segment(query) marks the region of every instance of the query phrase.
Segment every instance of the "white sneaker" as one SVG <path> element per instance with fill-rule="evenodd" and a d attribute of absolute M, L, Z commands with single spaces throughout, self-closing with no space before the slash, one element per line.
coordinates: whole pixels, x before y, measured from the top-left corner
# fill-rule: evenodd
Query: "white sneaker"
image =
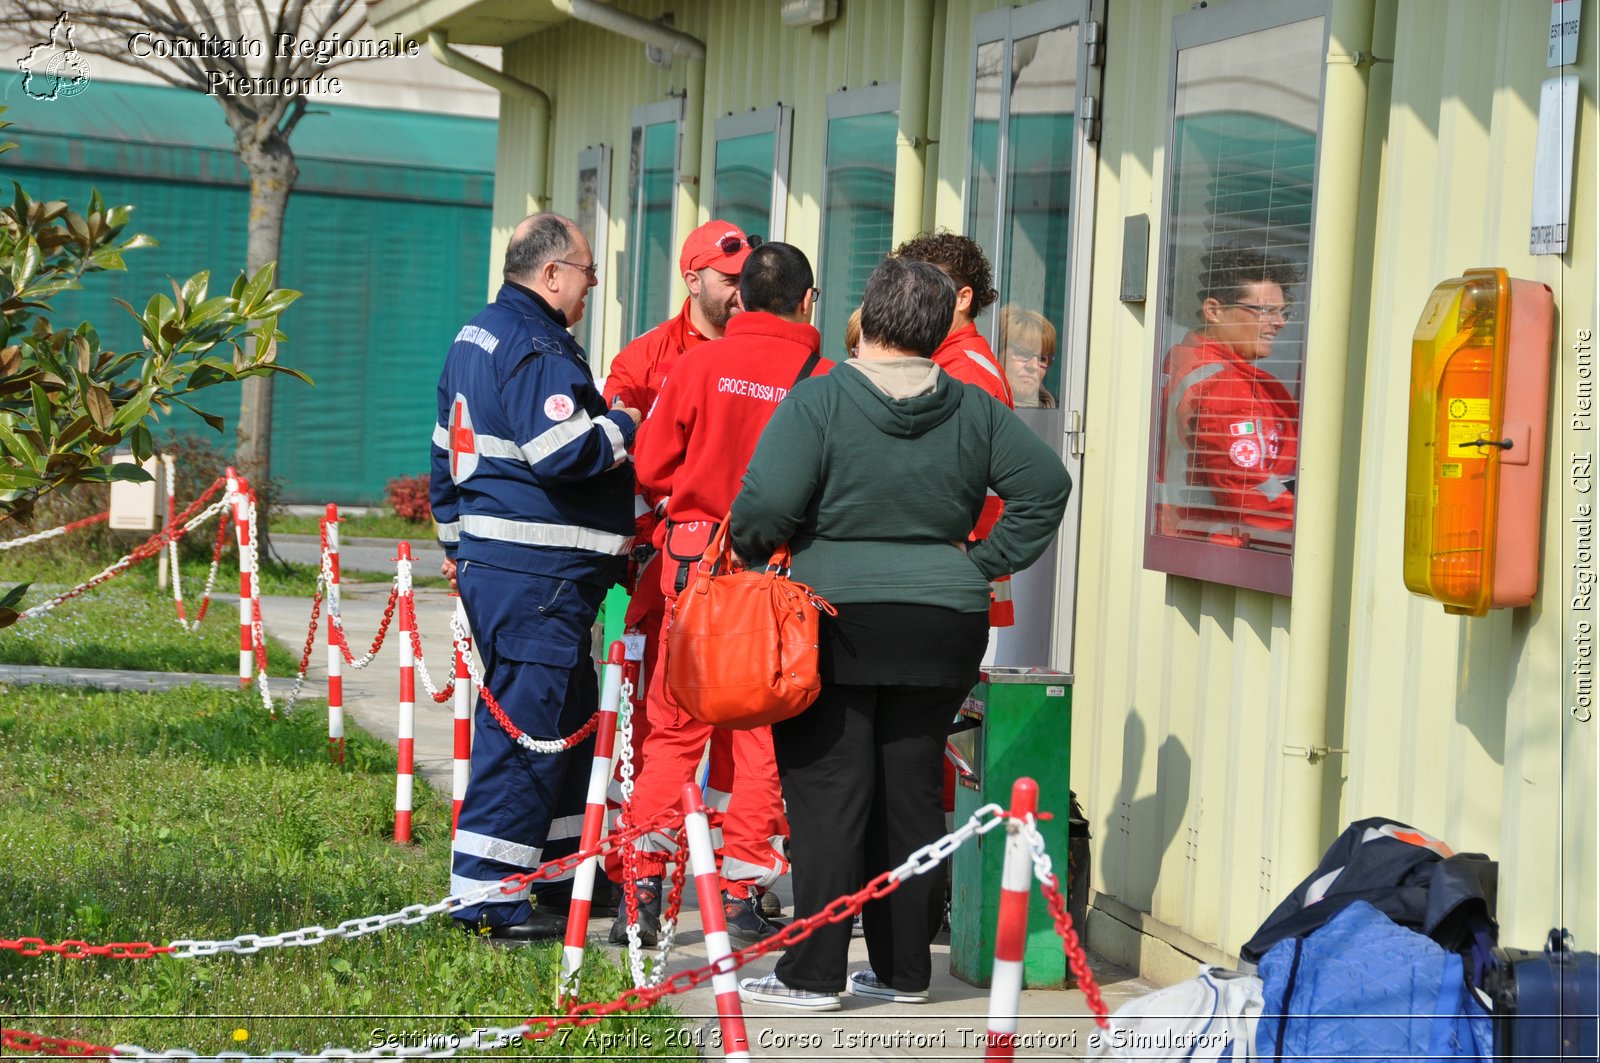
<path fill-rule="evenodd" d="M 760 978 L 742 979 L 739 984 L 739 993 L 742 1000 L 748 1003 L 757 1003 L 817 1011 L 839 1010 L 841 1006 L 838 995 L 811 992 L 787 986 L 773 973 Z"/>
<path fill-rule="evenodd" d="M 850 974 L 847 981 L 847 990 L 852 995 L 898 1003 L 915 1004 L 927 1003 L 929 998 L 927 990 L 911 992 L 897 990 L 880 980 L 870 968 Z"/>

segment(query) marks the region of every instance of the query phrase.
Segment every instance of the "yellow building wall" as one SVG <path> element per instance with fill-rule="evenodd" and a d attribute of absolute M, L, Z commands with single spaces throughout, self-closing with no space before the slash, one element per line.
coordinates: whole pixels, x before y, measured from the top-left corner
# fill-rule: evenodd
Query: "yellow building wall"
<path fill-rule="evenodd" d="M 1314 269 L 1305 407 L 1306 424 L 1345 440 L 1337 448 L 1303 449 L 1296 590 L 1317 574 L 1331 592 L 1281 598 L 1143 570 L 1142 538 L 1158 283 L 1171 21 L 1188 3 L 1114 5 L 1110 11 L 1094 266 L 1072 770 L 1097 831 L 1094 884 L 1103 915 L 1091 922 L 1091 941 L 1152 973 L 1185 976 L 1184 962 L 1122 927 L 1154 932 L 1196 955 L 1234 955 L 1266 914 L 1310 868 L 1304 844 L 1291 856 L 1297 821 L 1319 852 L 1349 820 L 1387 814 L 1500 860 L 1503 940 L 1535 948 L 1550 925 L 1569 925 L 1583 942 L 1596 942 L 1596 725 L 1572 719 L 1561 681 L 1575 660 L 1565 600 L 1576 545 L 1567 454 L 1593 449 L 1587 434 L 1561 429 L 1576 389 L 1573 341 L 1595 322 L 1595 60 L 1592 9 L 1585 12 L 1582 100 L 1571 246 L 1564 257 L 1527 255 L 1538 88 L 1544 77 L 1548 10 L 1507 2 L 1368 4 L 1335 4 L 1335 25 L 1373 22 L 1372 39 L 1334 40 L 1332 71 L 1347 78 L 1354 50 L 1394 61 L 1362 65 L 1369 95 L 1364 157 L 1347 164 L 1359 187 L 1350 218 L 1331 217 L 1327 127 L 1318 196 L 1318 260 L 1336 223 L 1356 226 L 1354 265 L 1342 275 Z M 1400 575 L 1411 331 L 1433 284 L 1477 265 L 1501 265 L 1556 290 L 1560 336 L 1547 476 L 1542 594 L 1533 607 L 1459 619 L 1406 591 Z M 1118 302 L 1123 218 L 1151 216 L 1150 303 Z M 1324 653 L 1326 732 L 1312 735 L 1295 725 L 1309 695 L 1297 685 Z M 1336 295 L 1349 305 L 1348 352 L 1331 351 L 1316 323 Z M 1334 523 L 1328 550 L 1308 555 L 1303 528 L 1314 508 Z M 1344 749 L 1311 766 L 1283 748 L 1316 743 Z M 1292 796 L 1308 770 L 1321 775 L 1310 802 Z M 1343 409 L 1329 409 L 1328 391 L 1345 388 Z M 1348 355 L 1342 380 L 1322 367 Z M 1316 471 L 1339 473 L 1318 493 Z"/>
<path fill-rule="evenodd" d="M 835 91 L 899 83 L 903 3 L 899 0 L 840 3 L 838 19 L 818 27 L 793 29 L 782 25 L 780 4 L 746 0 L 704 0 L 690 5 L 659 0 L 624 0 L 613 6 L 649 19 L 671 10 L 674 28 L 702 40 L 707 46 L 704 135 L 700 155 L 700 221 L 708 220 L 717 117 L 781 103 L 794 108 L 786 232 L 763 235 L 795 244 L 817 264 L 827 127 L 826 98 Z M 551 209 L 570 214 L 576 210 L 578 152 L 601 142 L 612 147 L 610 252 L 593 298 L 606 299 L 606 331 L 599 363 L 606 367 L 623 344 L 630 123 L 632 109 L 686 91 L 688 62 L 679 58 L 668 71 L 647 62 L 642 43 L 571 21 L 505 47 L 504 71 L 544 90 L 552 99 L 553 129 L 549 183 Z M 971 27 L 974 14 L 999 6 L 999 0 L 955 0 L 937 6 L 936 42 L 950 28 L 943 46 L 948 65 L 935 63 L 931 82 L 938 87 L 929 122 L 946 121 L 928 161 L 936 195 L 929 195 L 926 217 L 959 228 L 971 83 Z M 532 208 L 521 188 L 527 188 L 526 106 L 508 100 L 502 104 L 500 178 L 491 261 L 498 262 L 512 226 Z"/>
<path fill-rule="evenodd" d="M 1600 938 L 1596 912 L 1596 727 L 1573 719 L 1563 685 L 1577 659 L 1571 638 L 1576 620 L 1595 616 L 1570 610 L 1577 494 L 1569 476 L 1570 455 L 1594 452 L 1593 430 L 1574 433 L 1577 337 L 1596 323 L 1596 65 L 1594 6 L 1585 5 L 1581 61 L 1567 72 L 1582 70 L 1571 239 L 1564 256 L 1529 256 L 1528 242 L 1541 81 L 1563 72 L 1545 67 L 1548 13 L 1513 2 L 1429 2 L 1382 5 L 1393 26 L 1392 100 L 1374 216 L 1378 253 L 1372 262 L 1359 480 L 1350 493 L 1355 531 L 1345 745 L 1350 746 L 1342 806 L 1346 820 L 1384 811 L 1423 827 L 1462 849 L 1484 851 L 1500 860 L 1502 940 L 1533 948 L 1552 925 L 1567 925 L 1587 949 Z M 1481 619 L 1447 616 L 1439 605 L 1406 592 L 1401 577 L 1404 477 L 1411 333 L 1432 286 L 1468 268 L 1503 265 L 1514 277 L 1545 283 L 1554 291 L 1557 309 L 1540 593 L 1531 607 L 1496 611 Z"/>

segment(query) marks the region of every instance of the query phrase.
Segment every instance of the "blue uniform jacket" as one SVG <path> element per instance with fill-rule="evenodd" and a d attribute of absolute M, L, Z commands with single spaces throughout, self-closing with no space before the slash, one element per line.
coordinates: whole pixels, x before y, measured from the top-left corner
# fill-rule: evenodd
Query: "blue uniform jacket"
<path fill-rule="evenodd" d="M 608 585 L 623 577 L 634 530 L 634 476 L 627 452 L 637 427 L 626 413 L 607 410 L 581 348 L 547 306 L 527 291 L 509 283 L 502 286 L 494 301 L 460 330 L 449 349 L 437 390 L 437 422 L 433 433 L 430 499 L 440 542 L 449 557 L 518 571 Z"/>

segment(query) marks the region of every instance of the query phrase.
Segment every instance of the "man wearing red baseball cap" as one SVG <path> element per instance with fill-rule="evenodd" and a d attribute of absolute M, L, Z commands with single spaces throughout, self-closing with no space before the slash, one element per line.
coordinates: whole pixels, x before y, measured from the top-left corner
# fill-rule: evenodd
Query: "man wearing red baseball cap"
<path fill-rule="evenodd" d="M 650 411 L 669 369 L 684 353 L 707 341 L 721 338 L 730 319 L 743 308 L 739 301 L 739 275 L 752 249 L 763 242 L 760 236 L 748 236 L 739 226 L 717 218 L 696 228 L 683 243 L 678 265 L 690 294 L 677 314 L 625 345 L 614 360 L 602 393 L 608 405 Z M 645 636 L 643 667 L 645 683 L 659 663 L 660 635 L 665 606 L 658 559 L 653 556 L 640 567 L 624 622 L 627 631 Z M 664 500 L 642 496 L 637 499 L 636 543 L 651 544 L 660 518 L 655 511 Z M 633 713 L 632 746 L 637 769 L 649 723 L 643 711 Z M 620 858 L 613 856 L 607 860 L 607 873 L 615 882 L 621 879 Z M 727 760 L 728 749 L 713 753 L 713 760 Z M 646 932 L 646 944 L 655 944 L 653 933 Z"/>

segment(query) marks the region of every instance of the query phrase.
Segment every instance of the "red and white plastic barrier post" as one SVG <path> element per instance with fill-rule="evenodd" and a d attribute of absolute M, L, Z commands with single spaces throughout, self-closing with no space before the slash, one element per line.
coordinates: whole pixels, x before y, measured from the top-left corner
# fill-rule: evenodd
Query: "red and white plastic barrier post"
<path fill-rule="evenodd" d="M 408 845 L 412 840 L 412 824 L 414 765 L 415 655 L 411 632 L 416 628 L 410 582 L 410 568 L 411 556 L 409 542 L 398 543 L 399 639 L 399 709 L 397 735 L 398 755 L 395 807 L 394 842 Z"/>
<path fill-rule="evenodd" d="M 167 586 L 169 557 L 173 568 L 175 599 L 180 622 L 185 619 L 181 593 L 178 589 L 181 585 L 176 570 L 179 557 L 177 539 L 172 539 L 168 548 L 158 555 L 158 589 L 165 590 Z M 175 458 L 170 454 L 161 454 L 166 503 L 162 530 L 169 531 L 176 522 L 177 510 L 175 492 Z"/>
<path fill-rule="evenodd" d="M 323 527 L 327 553 L 326 562 L 327 570 L 326 599 L 328 738 L 330 756 L 335 764 L 344 763 L 344 723 L 342 681 L 343 657 L 337 635 L 336 620 L 340 615 L 340 561 L 339 557 L 340 535 L 339 527 L 340 519 L 337 504 L 327 503 Z"/>
<path fill-rule="evenodd" d="M 228 467 L 225 472 L 227 493 L 231 501 L 239 554 L 240 600 L 240 636 L 239 677 L 241 686 L 248 686 L 254 678 L 254 650 L 252 632 L 255 615 L 255 604 L 251 590 L 252 556 L 248 512 L 247 481 L 237 475 L 233 467 Z"/>
<path fill-rule="evenodd" d="M 1023 984 L 1029 901 L 1033 878 L 1033 862 L 1023 824 L 1037 810 L 1038 786 L 1031 778 L 1023 777 L 1014 781 L 1002 869 L 1001 895 L 999 902 L 995 954 L 988 1014 L 988 1031 L 985 1060 L 1008 1060 L 1014 1057 L 1017 1030 Z"/>
<path fill-rule="evenodd" d="M 595 751 L 592 760 L 587 792 L 585 815 L 580 841 L 580 850 L 591 850 L 598 846 L 605 827 L 607 790 L 612 773 L 625 652 L 623 643 L 618 641 L 611 644 L 603 675 Z M 556 1002 L 577 999 L 596 876 L 601 858 L 597 855 L 584 860 L 575 870 Z"/>
<path fill-rule="evenodd" d="M 470 635 L 463 646 L 456 646 L 454 654 L 455 685 L 453 707 L 452 838 L 454 834 L 470 776 L 473 715 L 475 696 L 469 667 L 462 648 L 470 650 Z M 463 631 L 468 631 L 468 621 L 459 595 L 455 595 L 458 621 Z"/>
<path fill-rule="evenodd" d="M 726 1060 L 749 1060 L 751 1056 L 735 970 L 725 965 L 732 951 L 726 927 L 719 876 L 706 811 L 699 788 L 691 782 L 682 789 L 685 832 L 688 840 L 691 866 L 695 879 L 708 965 L 716 969 L 712 981 Z"/>

